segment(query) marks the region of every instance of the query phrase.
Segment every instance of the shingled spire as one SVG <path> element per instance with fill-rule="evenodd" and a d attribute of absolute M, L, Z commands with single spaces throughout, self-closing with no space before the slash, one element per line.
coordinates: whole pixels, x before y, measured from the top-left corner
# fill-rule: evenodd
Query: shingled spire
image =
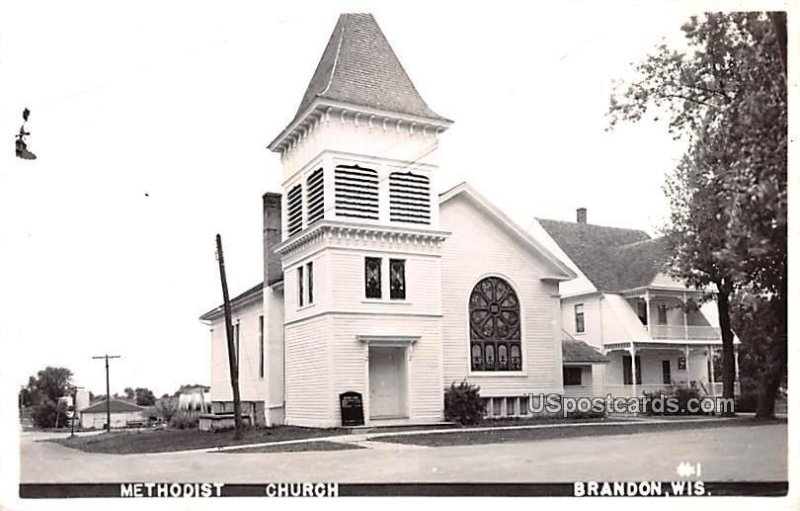
<path fill-rule="evenodd" d="M 321 98 L 439 121 L 448 121 L 429 108 L 411 81 L 373 16 L 367 13 L 347 13 L 340 16 L 325 50 L 300 104 L 296 116 L 301 116 L 316 98 Z"/>
<path fill-rule="evenodd" d="M 365 109 L 390 115 L 410 117 L 419 122 L 445 129 L 453 122 L 431 110 L 419 94 L 372 15 L 365 13 L 347 13 L 340 16 L 294 118 L 279 135 L 270 143 L 269 148 L 274 151 L 280 151 L 284 140 L 306 121 L 314 106 L 332 106 L 346 109 L 352 112 Z"/>

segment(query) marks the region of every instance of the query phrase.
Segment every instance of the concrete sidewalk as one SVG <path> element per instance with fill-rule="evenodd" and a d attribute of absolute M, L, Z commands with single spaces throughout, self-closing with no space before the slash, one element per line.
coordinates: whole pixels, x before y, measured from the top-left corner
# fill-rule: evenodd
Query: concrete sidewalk
<path fill-rule="evenodd" d="M 113 482 L 128 481 L 156 482 L 216 481 L 228 483 L 300 482 L 549 482 L 584 480 L 675 480 L 678 463 L 702 463 L 703 479 L 718 481 L 787 481 L 787 424 L 740 426 L 733 425 L 657 432 L 545 439 L 535 441 L 404 449 L 361 449 L 330 451 L 282 453 L 230 453 L 215 455 L 208 452 L 122 455 L 87 453 L 49 442 L 36 442 L 24 438 L 21 452 L 21 481 L 27 483 Z"/>
<path fill-rule="evenodd" d="M 650 424 L 690 424 L 732 421 L 738 418 L 689 418 L 685 419 L 633 418 L 601 422 L 569 423 L 537 424 L 506 426 L 471 427 L 448 429 L 421 429 L 367 433 L 362 435 L 352 433 L 348 434 L 313 438 L 230 446 L 207 449 L 198 449 L 182 451 L 173 451 L 169 453 L 151 453 L 157 455 L 183 453 L 234 451 L 247 448 L 299 444 L 324 441 L 354 445 L 365 448 L 378 448 L 386 450 L 395 450 L 403 448 L 425 448 L 425 446 L 419 446 L 393 443 L 391 447 L 387 447 L 387 442 L 380 442 L 380 438 L 401 436 L 447 434 L 473 432 L 488 432 L 522 430 L 529 430 L 615 426 L 636 424 L 638 426 Z"/>

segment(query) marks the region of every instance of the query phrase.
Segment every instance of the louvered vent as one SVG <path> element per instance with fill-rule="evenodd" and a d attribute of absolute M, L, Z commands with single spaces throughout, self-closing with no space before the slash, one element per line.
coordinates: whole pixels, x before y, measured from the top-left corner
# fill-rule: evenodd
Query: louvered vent
<path fill-rule="evenodd" d="M 290 189 L 287 196 L 288 208 L 288 214 L 287 218 L 288 222 L 288 234 L 290 236 L 298 232 L 302 229 L 302 186 L 299 184 Z"/>
<path fill-rule="evenodd" d="M 378 184 L 378 175 L 377 171 L 360 167 L 356 165 L 352 166 L 346 165 L 338 165 L 335 169 L 334 179 L 335 183 L 335 208 L 337 216 L 361 218 L 377 220 L 379 213 Z"/>
<path fill-rule="evenodd" d="M 306 182 L 307 204 L 307 223 L 310 225 L 324 217 L 324 193 L 323 170 L 324 169 L 320 168 L 311 173 Z"/>
<path fill-rule="evenodd" d="M 389 177 L 390 199 L 390 220 L 395 221 L 422 224 L 430 224 L 430 185 L 427 177 L 410 173 L 393 172 Z"/>

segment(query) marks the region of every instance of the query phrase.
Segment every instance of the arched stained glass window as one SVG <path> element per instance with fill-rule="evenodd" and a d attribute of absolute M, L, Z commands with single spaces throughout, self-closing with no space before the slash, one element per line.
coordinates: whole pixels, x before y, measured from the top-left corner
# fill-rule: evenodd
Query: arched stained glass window
<path fill-rule="evenodd" d="M 472 371 L 520 371 L 521 365 L 520 305 L 516 293 L 506 281 L 497 277 L 488 277 L 477 283 L 470 296 L 469 309 L 471 359 Z"/>

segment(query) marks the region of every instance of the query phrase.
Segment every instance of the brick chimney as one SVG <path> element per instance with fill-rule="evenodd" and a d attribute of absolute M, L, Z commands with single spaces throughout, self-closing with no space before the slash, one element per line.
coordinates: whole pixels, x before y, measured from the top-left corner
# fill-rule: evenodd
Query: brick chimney
<path fill-rule="evenodd" d="M 274 247 L 280 243 L 282 234 L 281 229 L 281 194 L 268 192 L 263 195 L 263 229 L 264 285 L 268 286 L 282 279 L 282 267 L 280 255 L 274 253 Z"/>
<path fill-rule="evenodd" d="M 587 224 L 587 209 L 584 207 L 580 207 L 582 208 L 577 208 L 577 223 L 582 224 Z"/>

